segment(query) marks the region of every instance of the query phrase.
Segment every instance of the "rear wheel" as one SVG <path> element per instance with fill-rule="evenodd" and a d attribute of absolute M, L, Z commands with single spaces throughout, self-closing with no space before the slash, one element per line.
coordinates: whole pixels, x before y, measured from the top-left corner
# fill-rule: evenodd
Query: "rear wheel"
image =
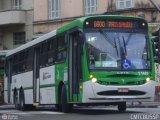
<path fill-rule="evenodd" d="M 18 94 L 15 90 L 13 98 L 14 98 L 14 100 L 15 107 L 18 111 L 20 109 L 19 104 L 18 98 Z"/>
<path fill-rule="evenodd" d="M 24 93 L 21 89 L 20 94 L 20 110 L 24 110 L 23 111 L 26 109 L 24 96 Z"/>
<path fill-rule="evenodd" d="M 61 103 L 62 107 L 61 105 L 62 111 L 62 112 L 66 113 L 71 112 L 73 106 L 71 105 L 73 104 L 69 104 L 67 100 L 67 94 L 65 85 L 62 86 L 61 97 Z"/>
<path fill-rule="evenodd" d="M 20 93 L 20 103 L 19 107 L 20 105 L 20 110 L 24 111 L 27 110 L 34 110 L 36 107 L 30 104 L 25 104 L 25 100 L 24 93 L 22 90 Z"/>
<path fill-rule="evenodd" d="M 118 110 L 124 112 L 122 111 L 126 111 L 126 102 L 121 102 L 123 103 L 119 103 L 118 106 Z"/>

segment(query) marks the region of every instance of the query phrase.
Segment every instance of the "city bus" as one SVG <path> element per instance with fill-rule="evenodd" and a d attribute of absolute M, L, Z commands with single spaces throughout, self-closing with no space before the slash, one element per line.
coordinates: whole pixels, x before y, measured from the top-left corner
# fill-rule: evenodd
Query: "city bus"
<path fill-rule="evenodd" d="M 140 102 L 147 101 L 153 101 L 155 92 L 155 74 L 153 52 L 151 40 L 149 35 L 147 22 L 144 19 L 136 17 L 107 15 L 99 15 L 95 16 L 90 16 L 79 18 L 61 27 L 46 34 L 11 51 L 7 53 L 5 76 L 5 103 L 13 103 L 17 109 L 23 110 L 28 109 L 32 109 L 40 105 L 54 105 L 63 112 L 71 112 L 72 108 L 76 106 L 81 106 L 112 105 L 118 106 L 119 111 L 126 111 L 126 102 L 132 102 L 136 101 Z"/>

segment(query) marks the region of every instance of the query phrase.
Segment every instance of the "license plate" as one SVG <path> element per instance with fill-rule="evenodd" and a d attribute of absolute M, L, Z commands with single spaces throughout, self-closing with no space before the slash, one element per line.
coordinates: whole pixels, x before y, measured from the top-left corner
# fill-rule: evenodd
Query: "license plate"
<path fill-rule="evenodd" d="M 118 92 L 122 92 L 125 93 L 129 91 L 129 89 L 127 88 L 118 88 Z"/>

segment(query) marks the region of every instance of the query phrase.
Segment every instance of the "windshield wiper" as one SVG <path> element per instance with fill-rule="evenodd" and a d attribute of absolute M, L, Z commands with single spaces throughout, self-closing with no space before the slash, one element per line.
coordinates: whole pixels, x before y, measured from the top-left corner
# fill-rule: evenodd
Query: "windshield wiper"
<path fill-rule="evenodd" d="M 115 45 L 110 39 L 106 33 L 101 29 L 99 29 L 100 34 L 103 35 L 106 40 L 114 47 L 115 47 Z"/>
<path fill-rule="evenodd" d="M 123 35 L 123 39 L 124 51 L 125 55 L 127 55 L 126 44 L 124 37 Z"/>
<path fill-rule="evenodd" d="M 107 34 L 108 33 L 106 33 L 101 29 L 99 29 L 100 34 L 103 35 L 106 40 L 115 48 L 116 48 L 116 52 L 118 57 L 118 51 L 117 44 L 115 39 L 114 37 L 114 42 L 112 42 L 112 41 Z"/>
<path fill-rule="evenodd" d="M 114 37 L 114 42 L 116 50 L 117 55 L 119 58 L 118 51 L 117 44 L 115 39 Z"/>
<path fill-rule="evenodd" d="M 133 33 L 130 33 L 126 41 L 126 46 L 130 40 L 131 37 Z"/>

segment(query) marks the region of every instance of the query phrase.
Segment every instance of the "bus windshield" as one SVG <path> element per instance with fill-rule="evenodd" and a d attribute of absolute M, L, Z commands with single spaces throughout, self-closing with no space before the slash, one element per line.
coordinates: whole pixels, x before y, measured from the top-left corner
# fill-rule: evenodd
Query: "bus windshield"
<path fill-rule="evenodd" d="M 99 29 L 101 30 L 94 30 L 86 31 L 85 36 L 86 34 L 87 49 L 89 61 L 89 68 L 92 69 L 100 69 L 125 70 L 150 69 L 151 65 L 150 64 L 150 59 L 149 46 L 147 38 L 147 33 L 143 32 L 137 32 L 132 30 L 128 31 L 120 30 L 115 31 L 111 30 L 105 30 Z"/>

